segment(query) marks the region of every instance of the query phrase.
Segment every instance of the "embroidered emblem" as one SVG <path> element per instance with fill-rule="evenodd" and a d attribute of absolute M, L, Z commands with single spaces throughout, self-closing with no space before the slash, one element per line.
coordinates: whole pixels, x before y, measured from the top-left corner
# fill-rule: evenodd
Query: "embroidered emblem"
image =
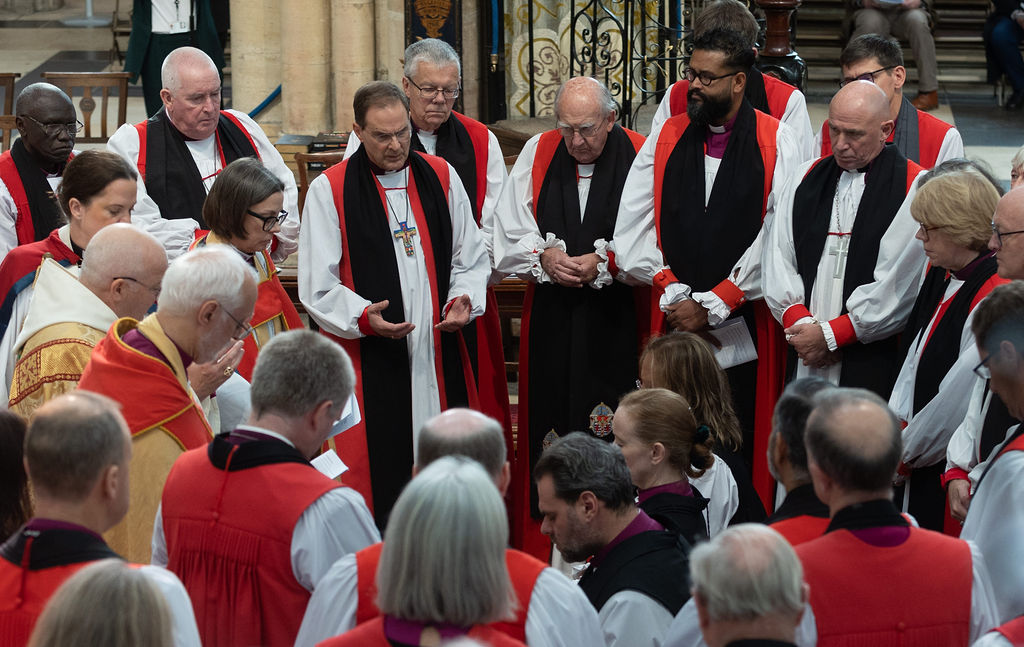
<path fill-rule="evenodd" d="M 608 436 L 612 431 L 612 427 L 613 411 L 604 403 L 602 402 L 593 408 L 590 414 L 590 431 L 597 437 L 602 438 Z"/>
<path fill-rule="evenodd" d="M 554 442 L 558 440 L 559 436 L 552 428 L 544 437 L 542 441 L 542 446 L 543 450 L 548 449 Z"/>

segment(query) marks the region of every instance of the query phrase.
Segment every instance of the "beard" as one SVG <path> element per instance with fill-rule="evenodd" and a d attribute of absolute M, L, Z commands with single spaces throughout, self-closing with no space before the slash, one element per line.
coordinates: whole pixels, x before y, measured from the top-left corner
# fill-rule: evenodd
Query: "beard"
<path fill-rule="evenodd" d="M 703 93 L 698 93 L 691 89 L 688 93 L 687 113 L 690 121 L 699 126 L 704 126 L 724 121 L 732 106 L 730 96 L 720 97 L 710 96 Z M 693 99 L 700 97 L 697 101 Z"/>

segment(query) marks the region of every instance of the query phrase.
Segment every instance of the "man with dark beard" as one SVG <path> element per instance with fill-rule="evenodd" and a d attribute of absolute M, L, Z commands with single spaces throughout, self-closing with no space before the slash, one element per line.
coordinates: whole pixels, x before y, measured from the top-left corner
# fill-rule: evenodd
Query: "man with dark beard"
<path fill-rule="evenodd" d="M 773 487 L 765 459 L 773 407 L 782 385 L 783 340 L 781 331 L 762 302 L 761 283 L 762 222 L 774 212 L 776 195 L 799 163 L 800 154 L 793 130 L 776 119 L 754 109 L 744 97 L 745 82 L 755 56 L 744 37 L 733 30 L 713 29 L 697 37 L 686 77 L 690 82 L 686 113 L 674 116 L 652 132 L 632 166 L 620 203 L 613 244 L 621 279 L 630 284 L 653 284 L 659 299 L 658 308 L 652 307 L 651 334 L 659 334 L 667 328 L 694 332 L 710 338 L 710 331 L 726 323 L 733 330 L 747 330 L 756 345 L 758 359 L 727 369 L 744 435 L 745 458 L 754 465 L 754 483 L 767 509 L 771 509 Z M 692 198 L 703 195 L 703 205 Z"/>

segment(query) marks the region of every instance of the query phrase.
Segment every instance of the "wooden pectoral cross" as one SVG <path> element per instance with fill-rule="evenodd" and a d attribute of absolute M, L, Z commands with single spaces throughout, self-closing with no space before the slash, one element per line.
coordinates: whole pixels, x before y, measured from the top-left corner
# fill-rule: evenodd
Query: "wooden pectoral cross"
<path fill-rule="evenodd" d="M 406 222 L 399 222 L 399 228 L 393 231 L 395 239 L 402 239 L 406 255 L 412 257 L 415 252 L 412 237 L 416 235 L 417 231 L 415 227 L 409 228 Z"/>
<path fill-rule="evenodd" d="M 836 256 L 836 262 L 833 279 L 842 279 L 845 274 L 845 269 L 848 253 L 850 234 L 830 234 L 828 235 L 836 237 L 836 244 L 829 249 L 829 256 Z"/>

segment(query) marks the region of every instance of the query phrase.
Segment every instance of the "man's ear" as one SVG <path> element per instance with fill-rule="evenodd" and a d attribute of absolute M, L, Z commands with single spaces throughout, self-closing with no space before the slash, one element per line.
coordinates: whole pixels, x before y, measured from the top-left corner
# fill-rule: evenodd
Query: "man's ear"
<path fill-rule="evenodd" d="M 214 300 L 207 300 L 201 304 L 196 316 L 199 323 L 205 326 L 211 323 L 219 306 L 218 302 Z"/>
<path fill-rule="evenodd" d="M 890 135 L 894 129 L 894 121 L 890 119 L 882 123 L 881 127 L 882 135 L 882 141 L 887 141 Z"/>
<path fill-rule="evenodd" d="M 580 494 L 577 500 L 576 505 L 580 515 L 584 520 L 589 521 L 595 517 L 599 509 L 600 501 L 592 491 L 587 490 Z"/>
<path fill-rule="evenodd" d="M 100 480 L 100 486 L 102 489 L 103 498 L 107 500 L 113 500 L 117 499 L 117 493 L 123 485 L 124 474 L 122 472 L 121 467 L 117 464 L 111 464 L 102 472 Z"/>

